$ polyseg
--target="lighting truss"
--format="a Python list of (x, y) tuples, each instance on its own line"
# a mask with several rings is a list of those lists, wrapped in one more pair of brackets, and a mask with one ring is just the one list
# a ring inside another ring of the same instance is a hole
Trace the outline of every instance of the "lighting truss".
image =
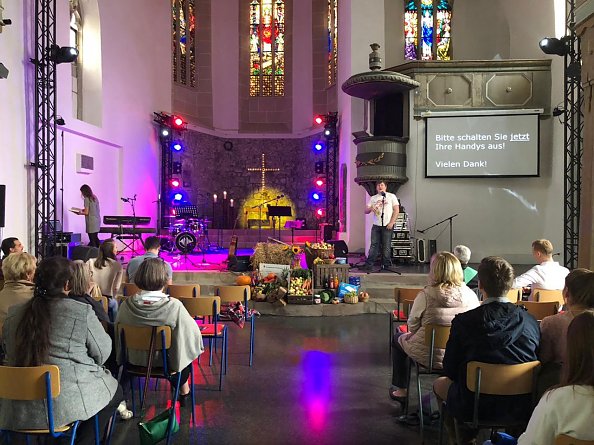
[(326, 117), (326, 124), (325, 128), (331, 128), (331, 134), (326, 136), (326, 165), (327, 169), (326, 176), (326, 221), (336, 232), (338, 229), (338, 222), (339, 218), (338, 211), (338, 151), (339, 145), (338, 130), (337, 126), (338, 122), (338, 112), (330, 112)]

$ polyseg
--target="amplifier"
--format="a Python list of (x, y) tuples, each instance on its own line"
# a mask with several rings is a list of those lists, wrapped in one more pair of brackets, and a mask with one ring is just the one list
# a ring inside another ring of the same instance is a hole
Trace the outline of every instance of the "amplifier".
[(79, 233), (67, 232), (56, 232), (55, 235), (56, 236), (55, 241), (56, 244), (66, 244), (66, 245), (70, 243), (80, 243), (81, 241), (81, 234)]
[(407, 257), (407, 258), (412, 256), (412, 248), (410, 247), (401, 247), (397, 248), (392, 248), (392, 257)]
[(395, 231), (397, 232), (393, 232), (392, 240), (409, 240), (410, 238), (410, 232), (408, 231)]
[(424, 263), (428, 263), (433, 255), (437, 252), (436, 240), (417, 239), (416, 247), (417, 249), (417, 261)]

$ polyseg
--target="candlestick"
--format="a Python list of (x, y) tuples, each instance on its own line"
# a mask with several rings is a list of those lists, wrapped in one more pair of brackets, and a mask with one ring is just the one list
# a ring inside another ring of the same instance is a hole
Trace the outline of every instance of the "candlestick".
[(217, 201), (217, 195), (215, 194), (213, 194), (213, 202), (216, 203)]
[(223, 199), (226, 200), (227, 198), (227, 193), (225, 190), (223, 193)]
[(234, 207), (234, 201), (231, 197), (230, 202), (230, 207)]

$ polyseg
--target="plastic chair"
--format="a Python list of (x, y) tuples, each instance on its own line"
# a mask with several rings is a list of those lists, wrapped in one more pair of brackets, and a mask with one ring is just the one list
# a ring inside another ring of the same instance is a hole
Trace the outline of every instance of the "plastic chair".
[(219, 322), (218, 317), (220, 313), (220, 297), (216, 296), (201, 296), (196, 298), (186, 297), (180, 297), (180, 300), (191, 316), (195, 319), (203, 319), (206, 317), (212, 317), (213, 323), (203, 324), (198, 324), (203, 338), (207, 338), (209, 341), (210, 365), (212, 365), (213, 350), (211, 342), (221, 338), (222, 342), (222, 351), (220, 367), (219, 384), (219, 391), (222, 390), (223, 373), (227, 372), (227, 326)]
[(541, 321), (544, 317), (557, 314), (558, 313), (559, 305), (557, 302), (545, 302), (525, 301), (521, 301), (516, 303), (517, 305), (522, 306), (538, 321)]
[[(497, 364), (491, 364), (474, 361), (467, 363), (467, 380), (466, 385), (469, 391), (474, 392), (473, 413), (472, 421), (464, 423), (475, 429), (483, 429), (488, 428), (492, 430), (505, 427), (525, 424), (528, 419), (519, 419), (505, 422), (480, 419), (478, 415), (481, 395), (491, 395), (508, 396), (532, 394), (534, 402), (536, 383), (536, 375), (540, 366), (540, 361), (535, 361), (511, 365)], [(458, 420), (454, 419), (457, 441), (460, 442)], [(443, 421), (440, 421), (440, 439), (443, 425)]]
[(245, 310), (245, 314), (244, 321), (250, 323), (250, 338), (249, 361), (249, 366), (252, 366), (253, 362), (253, 356), (255, 344), (255, 316), (248, 316), (248, 302), (251, 297), (250, 285), (245, 285), (241, 286), (219, 286), (215, 287), (215, 294), (221, 298), (221, 304), (227, 303), (242, 302)]
[(187, 297), (196, 297), (200, 295), (200, 284), (173, 284), (168, 286), (166, 293), (168, 293), (170, 297), (174, 298)]
[[(406, 323), (411, 306), (409, 302), (414, 300), (422, 289), (423, 288), (410, 288), (396, 287), (394, 290), (394, 298), (397, 304), (397, 308), (389, 313), (389, 355), (391, 360), (392, 354), (392, 341), (394, 333), (394, 324), (399, 323), (403, 324)], [(401, 312), (401, 306), (404, 311), (404, 307), (408, 307), (408, 312)], [(400, 317), (404, 313), (406, 317)]]
[(563, 434), (558, 436), (557, 436), (555, 440), (555, 445), (594, 445), (594, 440), (584, 440), (576, 439), (567, 435)]
[[(44, 365), (33, 367), (10, 367), (0, 366), (0, 399), (23, 401), (45, 400), (47, 408), (48, 429), (0, 430), (0, 433), (9, 432), (25, 435), (28, 444), (30, 435), (49, 435), (55, 438), (63, 437), (70, 438), (70, 444), (74, 444), (80, 421), (76, 421), (68, 425), (58, 426), (54, 424), (53, 404), (55, 398), (59, 396), (61, 391), (59, 368), (55, 365)], [(100, 445), (98, 417), (95, 415), (95, 444)], [(113, 431), (115, 424), (115, 411), (109, 423), (109, 432)], [(112, 435), (108, 433), (105, 444), (109, 444)]]
[[(140, 326), (117, 323), (116, 328), (116, 333), (120, 336), (121, 346), (120, 351), (124, 372), (133, 377), (146, 377), (147, 367), (136, 365), (129, 363), (128, 356), (128, 350), (144, 351), (148, 355), (150, 348), (150, 342), (152, 330), (152, 326)], [(153, 365), (150, 377), (158, 379), (164, 379), (171, 381), (172, 374), (169, 369), (167, 356), (167, 352), (171, 347), (172, 338), (171, 328), (168, 326), (157, 326), (157, 341), (160, 337), (160, 350), (162, 362), (162, 368), (158, 368)], [(190, 367), (190, 373), (191, 383), (190, 388), (192, 407), (192, 420), (195, 425), (195, 407), (194, 376), (193, 367)], [(181, 381), (181, 373), (177, 373), (177, 378), (174, 398), (172, 401), (172, 407), (177, 403)], [(169, 444), (171, 439), (171, 428), (175, 410), (172, 410), (167, 438), (167, 444)], [(132, 396), (133, 412), (136, 412), (135, 403), (134, 386), (131, 379), (130, 384)], [(141, 402), (144, 396), (140, 387), (140, 380), (138, 380), (139, 398)], [(159, 351), (155, 345), (155, 352)]]
[(416, 367), (416, 380), (419, 408), (419, 423), (421, 439), (421, 443), (424, 443), (424, 419), (422, 407), (422, 396), (420, 375), (442, 375), (442, 369), (434, 369), (434, 353), (436, 348), (445, 349), (449, 337), (451, 326), (445, 325), (433, 324), (429, 323), (424, 326), (425, 330), (424, 343), (429, 349), (429, 366), (425, 366), (409, 357), (410, 361), (409, 372), (409, 380), (407, 390), (407, 401), (405, 411), (407, 415), (409, 411), (410, 378), (412, 365)]
[(562, 292), (562, 290), (554, 290), (536, 289), (533, 291), (533, 295), (530, 301), (541, 302), (557, 302), (561, 308), (565, 303)]

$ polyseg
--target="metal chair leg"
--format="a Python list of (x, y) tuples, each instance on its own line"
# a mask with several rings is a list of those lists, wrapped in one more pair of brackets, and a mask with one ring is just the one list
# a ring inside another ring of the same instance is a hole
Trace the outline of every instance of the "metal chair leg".
[(193, 363), (191, 364), (190, 365), (190, 376), (191, 385), (190, 387), (191, 395), (192, 411), (191, 409), (192, 420), (194, 427), (196, 424), (195, 401), (195, 390), (194, 383), (195, 383)]
[(178, 399), (181, 381), (181, 372), (177, 372), (177, 382), (175, 390), (174, 398), (172, 401), (172, 408), (168, 423), (167, 438), (166, 444), (169, 445), (171, 442), (172, 433), (174, 422), (175, 413), (176, 407), (176, 403)]
[(252, 315), (250, 321), (251, 325), (250, 340), (250, 351), (249, 366), (251, 367), (253, 363), (253, 355), (255, 339), (255, 319), (254, 315)]
[(419, 412), (419, 421), (421, 441), (422, 445), (424, 442), (424, 418), (423, 411), (422, 396), (421, 385), (420, 372), (420, 368), (418, 363), (416, 363), (416, 371), (417, 387), (419, 407), (418, 406)]
[(94, 417), (94, 425), (95, 441), (95, 445), (100, 445), (99, 430), (99, 418), (97, 414)]

